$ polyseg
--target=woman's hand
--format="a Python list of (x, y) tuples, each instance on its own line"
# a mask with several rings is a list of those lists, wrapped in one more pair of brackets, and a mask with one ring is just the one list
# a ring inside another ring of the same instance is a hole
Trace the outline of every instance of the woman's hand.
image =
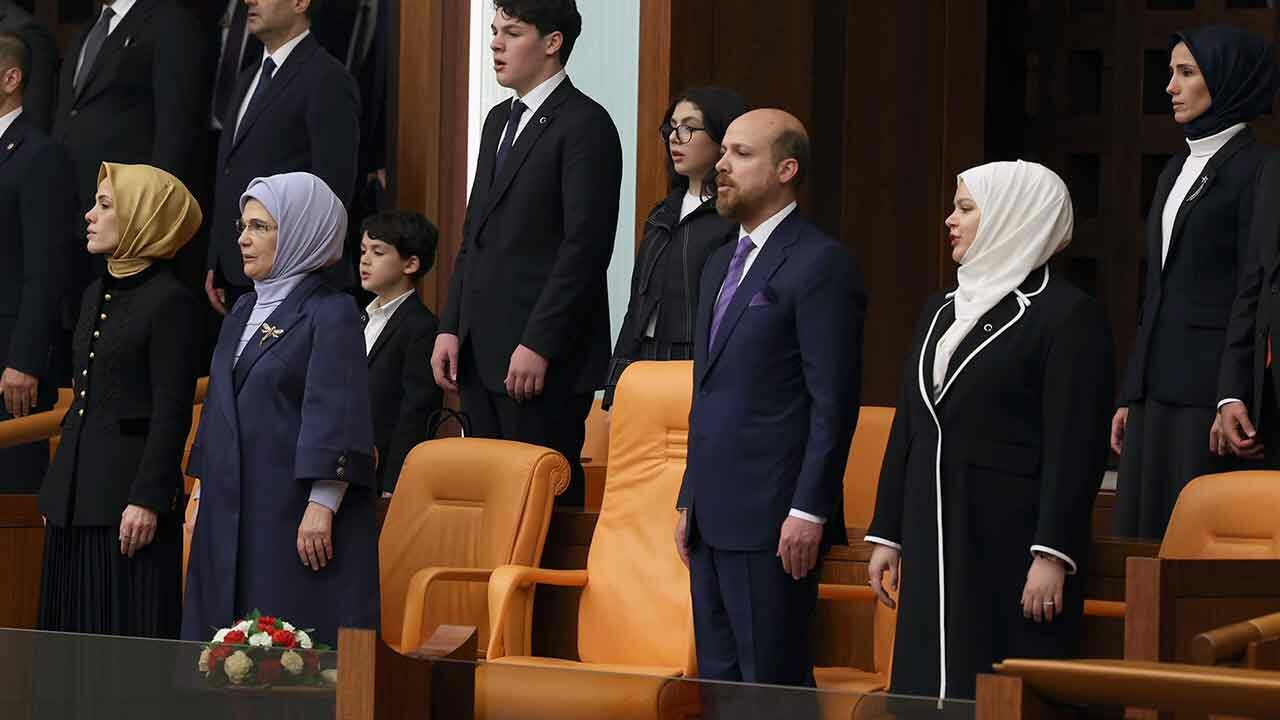
[(150, 544), (154, 538), (157, 521), (157, 514), (153, 510), (132, 504), (126, 507), (122, 514), (119, 537), (121, 553), (129, 558), (133, 557), (135, 553)]
[(302, 563), (316, 572), (325, 567), (334, 556), (331, 536), (333, 513), (330, 509), (316, 502), (309, 502), (298, 529), (297, 542), (297, 550)]
[(1117, 409), (1113, 417), (1111, 426), (1110, 443), (1111, 448), (1117, 455), (1121, 455), (1123, 450), (1124, 437), (1127, 429), (1127, 420), (1129, 411), (1128, 407), (1122, 407)]
[[(868, 569), (870, 586), (877, 595), (880, 602), (890, 609), (896, 608), (896, 603), (890, 595), (889, 590), (896, 592), (898, 588), (900, 561), (900, 551), (888, 546), (876, 544), (870, 559)], [(883, 581), (882, 576), (887, 572), (889, 576), (887, 584)]]
[(1024, 618), (1033, 619), (1038, 623), (1051, 622), (1062, 612), (1063, 588), (1066, 572), (1065, 563), (1056, 558), (1038, 556), (1034, 560), (1029, 570), (1021, 601)]

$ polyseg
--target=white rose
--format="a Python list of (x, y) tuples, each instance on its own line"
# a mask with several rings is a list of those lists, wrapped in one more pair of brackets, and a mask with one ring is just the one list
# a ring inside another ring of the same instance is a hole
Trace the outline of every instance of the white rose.
[(211, 656), (209, 649), (205, 648), (202, 652), (199, 658), (198, 665), (198, 670), (206, 675), (210, 672), (209, 667)]
[(304, 669), (304, 661), (300, 655), (291, 650), (286, 650), (281, 657), (281, 663), (285, 671), (292, 675), (296, 676), (301, 675)]
[(296, 628), (291, 624), (287, 622), (282, 622), (282, 628), (290, 633), (295, 632)]
[(220, 630), (215, 634), (213, 638), (213, 642), (218, 643), (223, 642), (227, 634), (231, 633), (231, 629), (225, 628)]
[(252, 627), (249, 621), (245, 620), (239, 623), (232, 628), (234, 630), (238, 630), (241, 632), (248, 634)]
[(327, 684), (333, 686), (337, 685), (337, 669), (327, 669), (320, 672), (320, 675), (323, 681)]
[(264, 649), (272, 647), (272, 641), (270, 635), (265, 632), (259, 632), (249, 637), (248, 641), (250, 646), (255, 647), (264, 648)]
[(303, 649), (313, 649), (313, 644), (309, 636), (305, 631), (300, 631), (296, 633), (296, 638), (299, 646)]
[(252, 671), (253, 667), (253, 663), (249, 656), (243, 651), (237, 651), (224, 661), (224, 670), (230, 681), (234, 684), (238, 685), (243, 683), (248, 677)]

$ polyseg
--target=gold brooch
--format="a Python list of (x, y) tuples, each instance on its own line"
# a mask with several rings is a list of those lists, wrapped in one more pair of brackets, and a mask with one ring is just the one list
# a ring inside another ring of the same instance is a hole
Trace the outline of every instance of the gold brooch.
[(283, 328), (278, 328), (273, 326), (268, 323), (263, 323), (260, 328), (262, 336), (259, 342), (261, 348), (268, 340), (280, 338), (285, 332)]

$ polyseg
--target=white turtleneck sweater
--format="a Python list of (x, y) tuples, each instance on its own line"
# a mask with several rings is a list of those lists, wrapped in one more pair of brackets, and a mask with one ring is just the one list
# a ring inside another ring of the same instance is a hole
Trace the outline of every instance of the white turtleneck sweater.
[(1236, 135), (1246, 127), (1246, 123), (1238, 123), (1213, 135), (1194, 140), (1188, 140), (1190, 154), (1184, 163), (1167, 199), (1162, 214), (1162, 253), (1161, 258), (1162, 268), (1167, 259), (1170, 247), (1173, 228), (1178, 211), (1193, 188), (1199, 187), (1199, 180), (1205, 167), (1214, 154), (1220, 150)]

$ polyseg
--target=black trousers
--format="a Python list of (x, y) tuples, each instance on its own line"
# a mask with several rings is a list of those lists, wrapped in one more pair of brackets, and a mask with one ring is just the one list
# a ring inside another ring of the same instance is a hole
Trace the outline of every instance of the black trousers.
[(593, 394), (568, 395), (546, 394), (520, 404), (503, 393), (495, 393), (484, 387), (469, 344), (460, 350), (459, 395), (463, 411), (469, 416), (472, 432), (476, 437), (511, 440), (546, 447), (561, 453), (568, 460), (571, 472), (569, 487), (556, 500), (557, 505), (582, 508), (585, 498), (585, 480), (581, 462), (581, 452), (585, 436), (585, 422), (592, 406)]

